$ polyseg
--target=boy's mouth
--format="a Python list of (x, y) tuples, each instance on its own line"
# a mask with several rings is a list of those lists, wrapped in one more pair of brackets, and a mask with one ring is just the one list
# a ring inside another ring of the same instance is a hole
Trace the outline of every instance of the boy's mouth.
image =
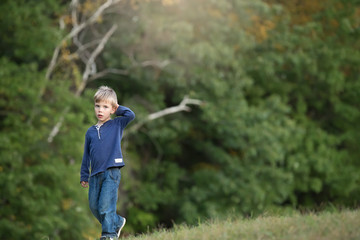
[(101, 114), (96, 115), (99, 117), (97, 118), (102, 118), (104, 116)]

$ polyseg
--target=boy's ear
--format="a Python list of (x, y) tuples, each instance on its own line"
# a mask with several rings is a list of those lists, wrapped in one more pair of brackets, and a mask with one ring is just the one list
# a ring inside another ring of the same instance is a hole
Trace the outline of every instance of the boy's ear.
[(113, 105), (111, 114), (114, 114), (116, 112), (117, 108), (114, 106)]

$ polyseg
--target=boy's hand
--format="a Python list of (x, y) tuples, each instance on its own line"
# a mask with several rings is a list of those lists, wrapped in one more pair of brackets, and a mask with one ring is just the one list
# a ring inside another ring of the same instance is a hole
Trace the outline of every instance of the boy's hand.
[(89, 184), (87, 183), (89, 182), (81, 181), (81, 185), (83, 188), (87, 188)]

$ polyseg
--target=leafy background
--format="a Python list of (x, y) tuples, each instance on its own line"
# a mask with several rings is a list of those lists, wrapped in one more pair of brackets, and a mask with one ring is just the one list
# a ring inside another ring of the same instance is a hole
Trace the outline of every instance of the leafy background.
[[(127, 217), (126, 233), (140, 233), (159, 226), (171, 227), (173, 223), (195, 224), (204, 219), (233, 213), (241, 215), (254, 215), (271, 208), (317, 208), (325, 204), (357, 208), (360, 198), (359, 184), (360, 96), (359, 66), (360, 62), (360, 6), (357, 0), (286, 0), (228, 0), (224, 1), (204, 0), (174, 0), (120, 1), (81, 33), (81, 38), (91, 42), (103, 35), (112, 24), (116, 23), (118, 28), (96, 60), (99, 69), (123, 69), (122, 74), (109, 74), (89, 82), (80, 96), (75, 93), (80, 87), (84, 65), (79, 58), (68, 58), (75, 48), (75, 43), (69, 40), (62, 43), (58, 62), (50, 78), (45, 77), (54, 49), (69, 32), (72, 24), (69, 1), (46, 0), (39, 2), (20, 0), (6, 0), (0, 2), (0, 53), (0, 238), (5, 239), (77, 239), (98, 237), (100, 227), (88, 210), (87, 192), (78, 185), (85, 130), (96, 121), (92, 107), (92, 97), (97, 87), (104, 84), (112, 87), (117, 91), (120, 104), (131, 107), (138, 117), (129, 127), (123, 143), (127, 166), (123, 168), (118, 207), (120, 213)], [(185, 95), (203, 101), (202, 106), (191, 106), (191, 112), (180, 112), (147, 122), (138, 129), (131, 127), (144, 120), (149, 114), (179, 104)], [(105, 0), (84, 0), (79, 2), (78, 11), (80, 16), (87, 19)], [(58, 133), (50, 143), (47, 136), (62, 117), (63, 123)]]

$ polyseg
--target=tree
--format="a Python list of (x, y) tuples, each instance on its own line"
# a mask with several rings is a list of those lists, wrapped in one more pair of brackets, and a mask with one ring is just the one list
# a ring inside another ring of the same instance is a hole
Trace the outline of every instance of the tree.
[[(95, 224), (87, 207), (86, 192), (79, 189), (79, 173), (85, 131), (95, 120), (91, 109), (93, 92), (99, 85), (108, 84), (117, 91), (119, 103), (129, 106), (135, 111), (137, 118), (127, 130), (123, 147), (126, 160), (120, 194), (119, 210), (127, 216), (128, 222), (125, 231), (140, 232), (160, 224), (171, 226), (172, 222), (196, 223), (200, 219), (221, 215), (231, 211), (241, 214), (255, 214), (273, 206), (313, 207), (317, 204), (328, 201), (349, 206), (359, 202), (357, 149), (358, 91), (358, 39), (356, 1), (350, 1), (333, 4), (306, 1), (301, 12), (295, 11), (296, 1), (275, 1), (279, 4), (270, 4), (259, 1), (212, 1), (208, 0), (190, 1), (119, 1), (113, 0), (91, 1), (71, 1), (70, 7), (51, 0), (36, 5), (24, 1), (3, 1), (0, 31), (7, 34), (0, 42), (4, 54), (0, 61), (1, 96), (0, 171), (1, 187), (0, 234), (2, 238), (20, 239), (25, 237), (38, 238), (71, 239), (97, 236)], [(20, 36), (14, 42), (6, 36), (16, 36)]]
[[(256, 82), (257, 86), (248, 92), (248, 99), (253, 103), (259, 102), (266, 96), (277, 93), (293, 110), (291, 116), (305, 127), (313, 139), (320, 138), (313, 143), (311, 149), (320, 148), (323, 143), (331, 139), (333, 143), (326, 148), (336, 152), (325, 158), (317, 158), (313, 160), (311, 173), (315, 178), (319, 188), (315, 193), (307, 187), (297, 188), (297, 197), (300, 204), (318, 203), (330, 201), (346, 204), (358, 202), (356, 186), (359, 180), (355, 172), (358, 167), (358, 151), (353, 148), (358, 135), (357, 124), (359, 113), (357, 99), (353, 97), (359, 90), (357, 78), (356, 58), (359, 46), (357, 37), (358, 33), (355, 29), (356, 23), (356, 2), (339, 2), (333, 1), (303, 5), (304, 11), (298, 11), (293, 7), (298, 1), (288, 1), (284, 6), (283, 14), (279, 18), (277, 27), (266, 40), (259, 44), (254, 52), (249, 52), (248, 57), (254, 62), (246, 67), (248, 73)], [(328, 165), (336, 167), (331, 170), (324, 168)], [(307, 152), (309, 147), (305, 145), (303, 152)], [(304, 179), (298, 178), (302, 182), (299, 186), (303, 185)], [(317, 11), (320, 7), (321, 11)]]
[[(51, 145), (46, 143), (47, 135), (56, 115), (63, 108), (70, 105), (73, 111), (83, 109), (84, 101), (73, 97), (68, 93), (69, 83), (59, 78), (55, 78), (50, 82), (45, 81), (45, 69), (47, 61), (50, 57), (56, 39), (62, 34), (56, 26), (57, 17), (64, 7), (57, 2), (49, 0), (34, 4), (30, 2), (20, 1), (5, 1), (1, 2), (2, 18), (0, 29), (4, 36), (1, 40), (0, 47), (5, 50), (0, 62), (1, 88), (0, 92), (1, 126), (0, 138), (2, 145), (0, 153), (1, 205), (0, 215), (1, 217), (0, 238), (7, 239), (22, 239), (26, 238), (37, 239), (45, 238), (58, 239), (74, 239), (84, 237), (79, 229), (92, 224), (86, 215), (84, 198), (82, 194), (74, 183), (78, 182), (77, 166), (74, 165), (74, 159), (79, 158), (82, 146), (80, 142), (82, 137), (78, 134), (87, 118), (86, 113), (82, 111), (78, 114), (73, 113), (66, 116), (67, 122), (66, 135)], [(70, 124), (78, 130), (69, 129)]]

